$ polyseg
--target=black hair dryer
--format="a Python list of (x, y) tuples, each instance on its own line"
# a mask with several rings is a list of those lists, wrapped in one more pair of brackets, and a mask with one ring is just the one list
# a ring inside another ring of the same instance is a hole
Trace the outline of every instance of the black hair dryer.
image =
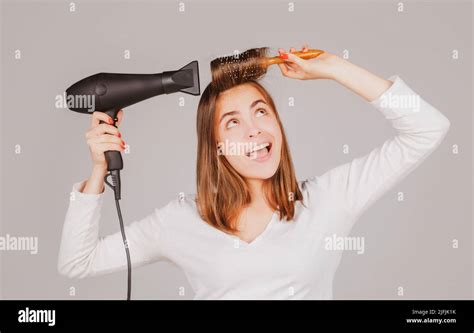
[[(66, 91), (68, 108), (73, 111), (89, 114), (95, 111), (106, 112), (113, 120), (116, 127), (117, 113), (123, 108), (157, 95), (181, 92), (196, 95), (200, 95), (198, 60), (192, 62), (178, 70), (152, 74), (134, 74), (100, 73), (87, 77), (70, 86)], [(112, 185), (106, 181), (109, 186), (113, 188), (116, 200), (120, 200), (121, 193), (120, 184), (120, 170), (124, 167), (120, 151), (105, 151), (109, 174), (112, 178)], [(94, 103), (86, 103), (92, 98)]]

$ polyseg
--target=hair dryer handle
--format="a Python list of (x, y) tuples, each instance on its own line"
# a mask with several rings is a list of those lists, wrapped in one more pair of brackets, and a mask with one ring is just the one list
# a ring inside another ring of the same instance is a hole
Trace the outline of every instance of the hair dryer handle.
[[(107, 164), (108, 165), (107, 170), (109, 171), (118, 170), (122, 170), (123, 168), (123, 162), (121, 153), (119, 151), (115, 151), (111, 150), (113, 151), (107, 151), (104, 153)], [(101, 111), (103, 112), (110, 116), (113, 120), (113, 124), (112, 125), (116, 127), (116, 122), (118, 121), (117, 114), (119, 110), (112, 109), (114, 110)], [(101, 120), (100, 123), (105, 123), (105, 122)]]

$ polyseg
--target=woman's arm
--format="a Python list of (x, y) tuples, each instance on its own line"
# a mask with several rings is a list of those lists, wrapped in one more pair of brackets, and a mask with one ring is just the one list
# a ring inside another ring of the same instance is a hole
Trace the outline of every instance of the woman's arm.
[(384, 93), (392, 85), (391, 81), (382, 78), (337, 56), (335, 62), (338, 62), (334, 67), (333, 81), (334, 80), (363, 98), (369, 102), (373, 101)]
[[(388, 80), (382, 79), (361, 68), (330, 54), (306, 61), (291, 54), (288, 59), (291, 66), (279, 65), (286, 77), (301, 79), (333, 79), (361, 96), (369, 102), (372, 107), (379, 111), (396, 131), (396, 135), (388, 139), (381, 145), (375, 148), (367, 154), (354, 159), (350, 162), (336, 167), (313, 179), (313, 184), (318, 184), (318, 188), (324, 188), (333, 195), (338, 205), (343, 206), (351, 217), (350, 222), (355, 221), (368, 207), (425, 160), (439, 145), (449, 130), (450, 122), (444, 115), (422, 98), (405, 83), (401, 78), (395, 75)], [(409, 100), (411, 103), (399, 103), (403, 100)]]
[(100, 194), (104, 193), (105, 188), (104, 185), (104, 178), (108, 172), (107, 169), (102, 168), (98, 167), (93, 167), (90, 177), (86, 180), (84, 184), (84, 189), (80, 188), (79, 191), (80, 192), (87, 194)]
[[(370, 102), (371, 106), (380, 112), (395, 130), (396, 134), (368, 153), (340, 166), (334, 168), (316, 178), (320, 185), (329, 189), (353, 217), (357, 218), (374, 202), (403, 179), (423, 162), (440, 144), (449, 130), (450, 122), (444, 115), (418, 95), (398, 76), (394, 75), (390, 78), (394, 83), (381, 96)], [(418, 105), (414, 107), (408, 107), (398, 106), (387, 101), (398, 97), (403, 98), (407, 96), (418, 97)]]
[[(57, 266), (59, 273), (71, 278), (81, 278), (110, 273), (126, 269), (127, 265), (126, 255), (121, 233), (117, 232), (103, 237), (99, 237), (99, 223), (101, 219), (101, 211), (105, 193), (91, 194), (84, 193), (80, 191), (85, 185), (85, 181), (74, 184), (63, 228)], [(141, 266), (152, 262), (166, 259), (162, 249), (162, 242), (164, 238), (163, 221), (166, 217), (167, 205), (161, 209), (157, 209), (142, 219), (124, 226), (131, 258), (132, 267)]]

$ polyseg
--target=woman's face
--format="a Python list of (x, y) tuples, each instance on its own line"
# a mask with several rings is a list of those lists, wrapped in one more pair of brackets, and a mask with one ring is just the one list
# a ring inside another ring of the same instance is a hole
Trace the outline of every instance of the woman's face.
[(280, 127), (274, 111), (257, 88), (250, 84), (242, 84), (227, 90), (220, 94), (216, 104), (216, 110), (218, 153), (224, 155), (235, 170), (242, 176), (249, 179), (268, 179), (274, 175), (280, 164), (282, 139)]

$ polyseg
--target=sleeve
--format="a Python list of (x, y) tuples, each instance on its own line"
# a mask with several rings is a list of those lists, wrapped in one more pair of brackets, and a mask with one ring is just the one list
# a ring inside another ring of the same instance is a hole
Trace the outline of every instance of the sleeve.
[(313, 178), (335, 195), (336, 200), (342, 204), (349, 216), (353, 217), (352, 221), (356, 220), (366, 209), (425, 160), (439, 145), (449, 130), (450, 122), (445, 116), (415, 93), (399, 76), (395, 75), (388, 79), (394, 82), (380, 97), (369, 103), (385, 117), (396, 131), (395, 136), (387, 140), (380, 146), (374, 149), (367, 154), (330, 170), (319, 176)]
[[(72, 278), (82, 278), (116, 272), (127, 268), (126, 254), (122, 236), (120, 231), (104, 237), (99, 237), (99, 222), (101, 218), (101, 210), (104, 199), (104, 193), (96, 194), (87, 194), (79, 191), (84, 187), (86, 180), (73, 184), (70, 200), (63, 227), (59, 252), (57, 267), (59, 274)], [(130, 254), (132, 267), (140, 266), (157, 261), (165, 259), (160, 245), (163, 235), (162, 223), (168, 206), (155, 210), (141, 220), (135, 221), (124, 227)]]

